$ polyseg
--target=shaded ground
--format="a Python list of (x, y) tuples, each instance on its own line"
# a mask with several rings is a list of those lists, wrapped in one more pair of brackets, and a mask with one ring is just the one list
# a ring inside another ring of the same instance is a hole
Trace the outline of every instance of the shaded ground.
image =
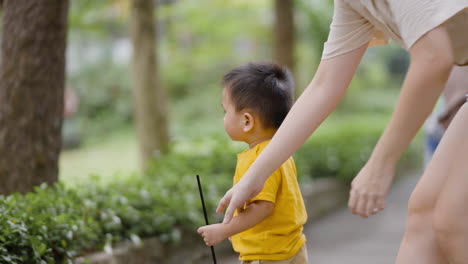
[[(387, 201), (387, 208), (378, 215), (367, 219), (363, 219), (353, 215), (345, 208), (338, 211), (313, 223), (309, 223), (305, 228), (305, 232), (308, 239), (307, 244), (310, 264), (393, 264), (395, 260), (404, 231), (407, 203), (409, 196), (417, 181), (421, 173), (414, 173), (399, 180), (392, 189)], [(219, 259), (218, 263), (227, 264), (239, 263), (236, 256), (231, 256), (223, 259)]]

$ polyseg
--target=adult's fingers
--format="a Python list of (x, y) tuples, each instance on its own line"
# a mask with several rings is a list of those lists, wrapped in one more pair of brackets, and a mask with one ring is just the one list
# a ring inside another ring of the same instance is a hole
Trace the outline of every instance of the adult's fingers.
[(359, 194), (357, 204), (356, 214), (362, 217), (367, 218), (368, 216), (366, 212), (367, 203), (369, 202), (368, 200), (368, 196), (364, 194)]
[(377, 206), (377, 196), (375, 195), (369, 195), (367, 204), (366, 209), (366, 214), (369, 215), (374, 215), (378, 213), (379, 212), (379, 208)]
[(348, 203), (348, 207), (350, 211), (354, 214), (355, 214), (357, 206), (358, 197), (357, 192), (353, 189), (351, 189), (350, 193), (350, 197)]
[(379, 196), (378, 198), (377, 196), (376, 204), (376, 208), (380, 210), (378, 211), (384, 210), (385, 208), (385, 196)]
[(229, 205), (232, 197), (232, 187), (230, 190), (226, 192), (226, 193), (223, 197), (218, 204), (216, 211), (218, 214), (223, 212), (225, 208)]
[(226, 224), (230, 222), (233, 216), (235, 211), (237, 208), (235, 204), (234, 204), (232, 200), (231, 202), (228, 206), (226, 210), (225, 215), (223, 220), (223, 224)]

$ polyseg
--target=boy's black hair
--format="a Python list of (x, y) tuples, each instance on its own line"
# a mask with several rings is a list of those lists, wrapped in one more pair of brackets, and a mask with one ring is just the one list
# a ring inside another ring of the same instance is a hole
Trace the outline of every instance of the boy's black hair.
[(277, 64), (269, 62), (250, 62), (250, 63), (234, 68), (223, 77), (222, 85), (229, 91), (231, 99), (237, 111), (248, 108), (253, 110), (260, 118), (265, 128), (279, 128), (293, 104), (293, 100), (294, 82), (288, 69)]

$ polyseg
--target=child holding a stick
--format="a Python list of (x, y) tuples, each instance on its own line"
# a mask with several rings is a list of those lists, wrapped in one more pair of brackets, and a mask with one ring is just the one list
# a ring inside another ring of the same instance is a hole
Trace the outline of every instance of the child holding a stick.
[[(239, 258), (243, 264), (271, 263), (280, 264), (302, 264), (307, 263), (306, 237), (303, 233), (303, 226), (308, 218), (297, 180), (296, 169), (293, 158), (291, 157), (274, 172), (265, 183), (263, 190), (246, 204), (242, 210), (236, 212), (235, 217), (227, 224), (214, 224), (201, 227), (197, 230), (208, 246), (216, 245), (230, 236), (234, 250), (240, 254)], [(242, 141), (248, 144), (249, 148), (239, 154), (234, 179), (235, 185), (267, 145), (286, 116), (293, 103), (293, 81), (288, 70), (272, 63), (249, 63), (232, 70), (224, 76), (222, 103), (225, 112), (224, 125), (226, 131), (232, 140)]]

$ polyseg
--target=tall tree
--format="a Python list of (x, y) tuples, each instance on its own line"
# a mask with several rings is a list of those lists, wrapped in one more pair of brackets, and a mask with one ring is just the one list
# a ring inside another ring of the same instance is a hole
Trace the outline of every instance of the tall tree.
[(153, 0), (132, 0), (131, 13), (131, 31), (133, 46), (133, 70), (135, 109), (136, 121), (140, 144), (140, 151), (143, 163), (143, 167), (146, 167), (147, 162), (159, 152), (166, 153), (168, 150), (168, 140), (169, 142), (166, 102), (166, 94), (159, 81), (157, 52), (156, 52), (158, 43), (156, 37), (157, 21), (155, 18), (155, 8)]
[(294, 0), (274, 0), (274, 10), (275, 14), (274, 29), (274, 57), (275, 61), (283, 65), (287, 66), (294, 75), (295, 69), (294, 49), (295, 43), (294, 9)]
[(58, 180), (58, 159), (61, 147), (61, 130), (63, 111), (63, 96), (65, 76), (65, 58), (68, 6), (68, 0), (3, 0), (3, 33), (1, 43), (0, 98), (0, 193), (5, 194), (18, 191), (24, 193), (32, 190), (34, 186), (44, 183), (52, 183)]

